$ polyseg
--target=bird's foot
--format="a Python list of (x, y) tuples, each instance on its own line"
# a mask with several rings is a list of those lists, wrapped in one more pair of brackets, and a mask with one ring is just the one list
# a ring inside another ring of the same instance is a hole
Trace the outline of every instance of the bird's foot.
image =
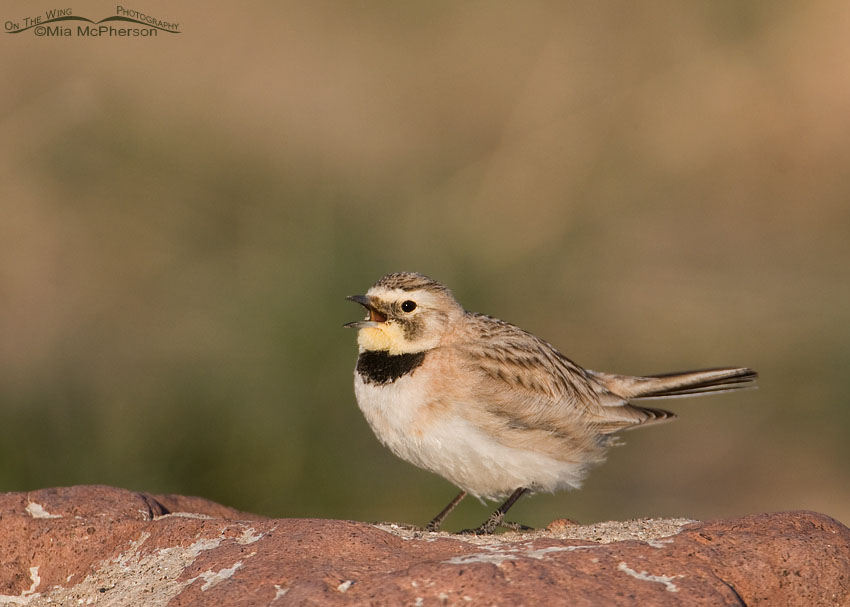
[(376, 522), (371, 524), (398, 528), (398, 529), (410, 531), (423, 531), (427, 529), (410, 524), (397, 522), (388, 522), (384, 521), (382, 522)]
[(504, 516), (504, 513), (500, 511), (496, 511), (477, 528), (463, 530), (458, 533), (465, 535), (492, 535), (498, 527), (502, 525)]

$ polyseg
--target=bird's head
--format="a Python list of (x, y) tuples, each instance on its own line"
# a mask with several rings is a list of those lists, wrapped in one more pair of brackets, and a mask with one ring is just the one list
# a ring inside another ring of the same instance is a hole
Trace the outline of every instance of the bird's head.
[(358, 328), (358, 343), (361, 349), (367, 351), (387, 351), (392, 355), (424, 352), (437, 346), (446, 334), (450, 331), (453, 323), (465, 313), (449, 290), (442, 284), (419, 273), (401, 272), (386, 275), (372, 286), (365, 295), (354, 295), (347, 298), (365, 307), (368, 315), (364, 320), (347, 323), (346, 327)]

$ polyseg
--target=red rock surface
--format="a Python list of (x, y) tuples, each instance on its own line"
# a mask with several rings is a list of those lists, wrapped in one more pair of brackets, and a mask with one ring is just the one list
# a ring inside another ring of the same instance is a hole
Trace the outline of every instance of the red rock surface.
[[(200, 498), (148, 495), (109, 487), (85, 486), (0, 495), (0, 605), (220, 606), (289, 605), (725, 605), (850, 606), (850, 529), (824, 515), (808, 512), (770, 514), (684, 525), (659, 520), (584, 527), (559, 522), (542, 531), (478, 539), (439, 534), (415, 534), (356, 522), (302, 519), (269, 519), (239, 512)], [(616, 537), (639, 538), (614, 541)]]

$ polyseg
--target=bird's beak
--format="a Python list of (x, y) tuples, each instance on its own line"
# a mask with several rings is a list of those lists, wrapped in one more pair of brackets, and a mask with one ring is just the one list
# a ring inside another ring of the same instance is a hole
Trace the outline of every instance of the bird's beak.
[(370, 298), (365, 295), (354, 295), (345, 298), (349, 300), (360, 304), (368, 310), (369, 314), (368, 318), (363, 320), (347, 323), (343, 326), (346, 328), (358, 328), (377, 327), (382, 323), (386, 321), (386, 316), (377, 310), (373, 305)]

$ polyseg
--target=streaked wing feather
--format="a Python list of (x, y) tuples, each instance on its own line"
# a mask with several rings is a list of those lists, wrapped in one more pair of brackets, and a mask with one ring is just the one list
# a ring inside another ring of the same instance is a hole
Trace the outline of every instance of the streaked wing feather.
[(488, 398), (494, 414), (507, 419), (511, 425), (561, 432), (578, 426), (591, 427), (601, 434), (608, 434), (630, 427), (667, 421), (674, 418), (674, 414), (660, 409), (637, 407), (612, 392), (592, 373), (584, 369), (559, 352), (549, 343), (511, 324), (488, 316), (474, 315), (481, 338), (464, 343), (465, 356), (483, 375), (481, 388)]

